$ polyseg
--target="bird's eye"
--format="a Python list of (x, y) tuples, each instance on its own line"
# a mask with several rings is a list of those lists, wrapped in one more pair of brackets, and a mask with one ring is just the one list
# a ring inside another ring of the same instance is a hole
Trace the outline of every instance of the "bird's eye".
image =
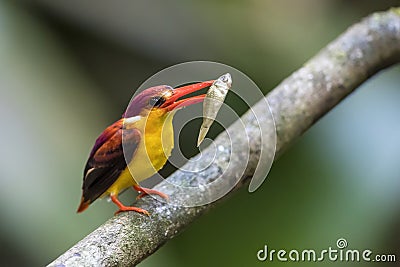
[(149, 104), (152, 107), (159, 107), (166, 101), (164, 97), (156, 96), (151, 98), (150, 97)]

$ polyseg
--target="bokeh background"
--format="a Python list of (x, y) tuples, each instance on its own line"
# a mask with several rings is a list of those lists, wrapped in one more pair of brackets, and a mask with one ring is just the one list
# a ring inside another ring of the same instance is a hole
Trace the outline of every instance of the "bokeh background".
[[(394, 0), (364, 1), (347, 0), (255, 1), (161, 1), (85, 1), (38, 0), (34, 1), (0, 1), (0, 148), (0, 256), (1, 266), (43, 266), (51, 261), (113, 215), (115, 205), (99, 200), (83, 214), (75, 214), (80, 196), (83, 167), (95, 138), (109, 124), (121, 116), (136, 88), (152, 74), (173, 64), (194, 60), (218, 61), (235, 67), (250, 76), (266, 93), (352, 24), (373, 11), (385, 10), (400, 3)], [(288, 150), (273, 167), (267, 180), (259, 190), (250, 195), (245, 188), (198, 220), (183, 233), (169, 242), (139, 266), (278, 266), (278, 262), (258, 262), (256, 252), (266, 244), (272, 249), (323, 249), (335, 245), (337, 238), (346, 238), (351, 249), (370, 249), (375, 253), (396, 254), (400, 261), (400, 190), (400, 104), (400, 66), (384, 71), (373, 77), (320, 121)], [(196, 133), (189, 129), (180, 141), (193, 143)], [(122, 200), (131, 203), (134, 193), (125, 193)], [(345, 266), (354, 264), (326, 262), (326, 265)], [(188, 147), (186, 153), (193, 156), (196, 152), (195, 147)], [(210, 136), (216, 136), (220, 129), (215, 126)], [(295, 263), (296, 266), (309, 266), (311, 263)], [(383, 266), (397, 266), (386, 262)]]

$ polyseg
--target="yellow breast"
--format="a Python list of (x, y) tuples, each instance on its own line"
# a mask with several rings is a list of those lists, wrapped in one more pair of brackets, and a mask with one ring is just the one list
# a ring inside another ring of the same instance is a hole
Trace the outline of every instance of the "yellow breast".
[(117, 195), (121, 191), (146, 179), (158, 172), (165, 164), (172, 151), (174, 144), (174, 138), (172, 121), (174, 113), (161, 113), (161, 111), (152, 111), (147, 117), (143, 117), (131, 126), (139, 129), (142, 134), (137, 150), (133, 158), (128, 167), (121, 174), (117, 180), (106, 192), (107, 196), (109, 194)]

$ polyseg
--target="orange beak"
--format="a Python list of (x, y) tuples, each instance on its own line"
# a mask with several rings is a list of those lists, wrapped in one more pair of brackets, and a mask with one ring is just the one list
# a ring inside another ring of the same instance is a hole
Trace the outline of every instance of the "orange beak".
[(213, 84), (214, 80), (210, 80), (212, 81), (208, 81), (189, 85), (181, 87), (174, 89), (173, 93), (160, 107), (160, 108), (164, 108), (170, 111), (201, 102), (204, 100), (205, 94), (200, 95), (187, 98), (179, 100), (178, 99), (189, 94), (210, 86)]

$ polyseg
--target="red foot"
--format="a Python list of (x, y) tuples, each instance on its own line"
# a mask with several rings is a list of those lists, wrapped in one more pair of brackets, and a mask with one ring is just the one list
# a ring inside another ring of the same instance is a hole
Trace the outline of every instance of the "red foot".
[(158, 195), (163, 198), (167, 201), (169, 200), (169, 199), (168, 195), (165, 194), (156, 190), (152, 189), (144, 188), (137, 185), (134, 185), (133, 187), (136, 191), (141, 192), (137, 197), (136, 199), (139, 199), (147, 195), (152, 194)]
[(127, 206), (123, 205), (118, 199), (117, 196), (113, 195), (111, 195), (111, 199), (119, 208), (119, 210), (113, 214), (116, 215), (120, 213), (120, 212), (133, 211), (144, 214), (149, 216), (150, 215), (148, 211), (137, 207)]

